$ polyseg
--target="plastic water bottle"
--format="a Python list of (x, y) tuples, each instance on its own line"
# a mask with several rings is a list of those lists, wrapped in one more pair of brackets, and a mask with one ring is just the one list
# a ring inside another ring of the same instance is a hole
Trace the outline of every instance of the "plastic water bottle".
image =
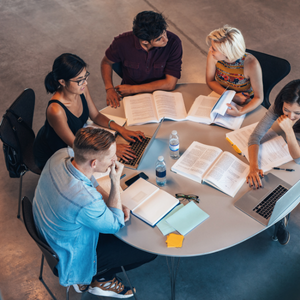
[(179, 138), (176, 130), (173, 130), (170, 136), (169, 140), (169, 144), (170, 154), (171, 158), (176, 159), (178, 159), (180, 155), (179, 154)]
[(166, 183), (166, 165), (163, 156), (159, 156), (157, 161), (156, 164), (156, 181), (157, 185), (162, 186), (164, 186)]

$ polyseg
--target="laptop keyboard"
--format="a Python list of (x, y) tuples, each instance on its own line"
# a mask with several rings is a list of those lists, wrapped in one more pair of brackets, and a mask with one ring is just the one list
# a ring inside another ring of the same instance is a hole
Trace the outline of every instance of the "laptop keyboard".
[(256, 206), (253, 210), (254, 211), (263, 217), (263, 218), (268, 219), (271, 215), (273, 211), (275, 205), (278, 199), (279, 199), (289, 190), (287, 189), (281, 185), (277, 185), (279, 186), (273, 190), (267, 197)]
[(128, 161), (127, 162), (122, 159), (120, 159), (120, 162), (126, 165), (135, 166), (140, 160), (144, 151), (144, 150), (147, 146), (151, 138), (146, 137), (140, 141), (136, 138), (134, 138), (135, 140), (135, 142), (130, 142), (130, 144), (129, 144), (132, 150), (135, 152), (136, 158), (133, 159)]

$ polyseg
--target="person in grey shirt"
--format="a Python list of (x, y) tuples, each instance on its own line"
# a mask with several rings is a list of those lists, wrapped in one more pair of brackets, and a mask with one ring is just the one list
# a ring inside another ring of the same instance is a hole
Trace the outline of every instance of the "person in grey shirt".
[[(250, 169), (247, 179), (247, 183), (257, 188), (262, 187), (261, 177), (263, 177), (263, 170), (259, 168), (258, 161), (258, 156), (260, 141), (276, 120), (285, 134), (290, 154), (296, 163), (300, 165), (300, 148), (298, 142), (300, 138), (300, 79), (297, 79), (290, 82), (283, 88), (277, 96), (273, 105), (269, 109), (262, 120), (258, 124), (249, 138), (248, 146)], [(286, 218), (285, 218), (276, 224), (279, 228), (277, 235), (278, 241), (282, 244), (287, 244), (289, 240), (289, 234), (285, 229), (287, 222)]]

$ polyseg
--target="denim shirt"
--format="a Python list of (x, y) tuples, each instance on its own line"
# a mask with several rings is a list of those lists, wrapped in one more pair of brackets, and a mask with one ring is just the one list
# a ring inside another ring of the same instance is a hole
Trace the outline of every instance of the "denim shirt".
[(99, 233), (110, 234), (116, 233), (120, 228), (124, 226), (124, 215), (121, 210), (107, 207), (100, 194), (96, 189), (98, 184), (94, 177), (89, 179), (77, 169), (72, 164), (66, 148), (56, 152), (48, 161), (43, 170), (38, 183), (33, 201), (33, 212), (35, 224), (40, 235), (58, 255), (59, 261), (57, 266), (60, 284), (64, 286), (68, 286), (74, 284), (90, 284), (94, 275), (96, 274), (97, 266), (96, 248), (98, 241)]

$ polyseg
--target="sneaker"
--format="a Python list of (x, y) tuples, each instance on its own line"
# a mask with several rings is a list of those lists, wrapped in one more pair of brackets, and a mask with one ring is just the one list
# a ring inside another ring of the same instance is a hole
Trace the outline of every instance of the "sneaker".
[(82, 293), (88, 290), (89, 289), (89, 285), (74, 284), (73, 286), (74, 290), (78, 293)]
[(276, 235), (279, 243), (282, 245), (286, 245), (289, 241), (290, 239), (290, 235), (286, 228), (287, 226), (287, 218), (285, 217), (276, 224), (277, 227), (278, 225), (277, 233)]
[(91, 284), (89, 288), (89, 293), (99, 296), (104, 296), (118, 298), (128, 298), (133, 296), (133, 292), (130, 288), (126, 287), (122, 284), (120, 280), (116, 277), (111, 280), (99, 279), (101, 280), (94, 280)]

